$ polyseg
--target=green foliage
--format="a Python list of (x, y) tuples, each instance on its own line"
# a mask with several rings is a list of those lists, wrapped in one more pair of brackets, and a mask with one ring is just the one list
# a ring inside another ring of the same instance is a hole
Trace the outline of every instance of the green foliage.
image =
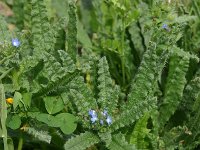
[(176, 56), (170, 58), (169, 69), (167, 81), (164, 94), (164, 98), (161, 106), (160, 107), (160, 125), (163, 126), (170, 117), (175, 111), (182, 98), (184, 87), (186, 83), (186, 78), (185, 78), (189, 65), (189, 58), (185, 57), (181, 58)]
[(1, 18), (1, 23), (0, 27), (1, 37), (0, 36), (1, 44), (1, 48), (5, 46), (4, 45), (6, 46), (10, 40), (11, 37), (9, 31), (8, 30), (7, 23), (6, 23), (4, 18), (2, 16)]
[(9, 119), (8, 117), (6, 121), (8, 122), (6, 123), (8, 127), (14, 130), (18, 129), (20, 127), (21, 123), (21, 118), (17, 115), (13, 115), (12, 117), (11, 115)]
[(112, 137), (112, 141), (108, 147), (110, 150), (116, 150), (114, 149), (123, 150), (136, 150), (136, 148), (134, 146), (127, 143), (124, 136), (122, 135), (124, 134), (119, 134), (121, 133), (117, 134), (114, 134)]
[(101, 140), (96, 135), (90, 132), (86, 132), (81, 134), (77, 137), (74, 137), (70, 139), (66, 142), (64, 146), (65, 150), (83, 150), (99, 142)]
[(46, 109), (49, 114), (55, 114), (61, 111), (63, 108), (64, 107), (63, 102), (61, 98), (62, 97), (44, 97), (44, 100), (43, 98), (45, 105), (45, 107)]
[(62, 132), (66, 134), (70, 134), (73, 133), (77, 126), (76, 119), (74, 115), (67, 113), (61, 113), (56, 116), (56, 117), (60, 119), (61, 121), (61, 123), (60, 128)]
[(193, 98), (194, 102), (192, 105), (188, 102), (184, 104), (188, 106), (187, 108), (186, 106), (187, 113), (188, 111), (189, 117), (188, 121), (186, 124), (187, 127), (185, 132), (180, 134), (181, 135), (180, 137), (184, 139), (185, 143), (186, 142), (190, 144), (185, 145), (185, 148), (189, 149), (193, 149), (197, 147), (199, 144), (199, 125), (198, 123), (200, 118), (199, 109), (200, 91), (199, 93), (200, 85), (200, 79), (198, 74), (190, 83), (186, 88), (187, 88), (187, 97), (185, 94), (185, 98)]
[(48, 51), (54, 48), (55, 41), (53, 29), (49, 26), (51, 26), (48, 21), (48, 17), (47, 14), (43, 1), (32, 0), (31, 2), (32, 6), (31, 15), (31, 30), (33, 37), (32, 45), (33, 45), (35, 53), (34, 54), (38, 57), (42, 55), (44, 51)]
[(69, 17), (68, 28), (68, 32), (67, 32), (68, 34), (66, 36), (68, 41), (67, 45), (68, 43), (68, 48), (67, 50), (71, 57), (74, 61), (76, 60), (77, 48), (77, 23), (76, 10), (75, 3), (73, 2), (69, 2), (69, 8), (68, 13)]
[(28, 116), (37, 120), (46, 124), (50, 127), (59, 127), (64, 134), (71, 134), (75, 130), (77, 126), (77, 122), (76, 122), (77, 120), (75, 116), (71, 114), (67, 113), (60, 113), (55, 116), (50, 115), (45, 113), (35, 112), (28, 112)]
[[(77, 73), (75, 71), (75, 65), (74, 65), (72, 60), (68, 57), (65, 58), (69, 61), (60, 63), (54, 56), (48, 53), (45, 53), (44, 55), (44, 59), (43, 63), (41, 63), (42, 66), (44, 62), (44, 69), (39, 73), (37, 78), (35, 79), (38, 80), (39, 80), (40, 85), (37, 84), (37, 83), (33, 86), (35, 86), (40, 90), (33, 92), (36, 93), (32, 96), (36, 97), (44, 95), (49, 93), (56, 89), (56, 87), (57, 87), (61, 86), (60, 82), (63, 85), (71, 80), (75, 77)], [(61, 58), (61, 62), (63, 56), (67, 56), (66, 52), (63, 51), (63, 53)], [(59, 51), (60, 55), (62, 52), (62, 51)]]
[(22, 97), (21, 93), (17, 92), (16, 91), (13, 98), (14, 100), (13, 105), (14, 111), (20, 103), (21, 100), (22, 102)]
[(45, 113), (35, 112), (28, 112), (28, 117), (32, 118), (44, 123), (48, 124), (48, 126), (53, 127), (59, 127), (60, 125), (60, 120), (58, 120), (58, 117), (50, 115)]
[(149, 114), (145, 114), (140, 120), (139, 119), (135, 126), (132, 134), (130, 138), (130, 143), (135, 144), (138, 149), (147, 149), (148, 147), (148, 143), (149, 142), (145, 141), (145, 137), (146, 137), (150, 130), (147, 127), (149, 116)]
[[(0, 112), (1, 120), (0, 133), (2, 140), (0, 140), (0, 149), (33, 149), (79, 150), (84, 149), (92, 150), (103, 149), (113, 150), (156, 149), (199, 149), (200, 145), (199, 132), (200, 110), (199, 112), (200, 100), (199, 92), (200, 84), (199, 52), (200, 23), (199, 19), (200, 13), (199, 9), (200, 3), (196, 1), (164, 1), (160, 0), (150, 1), (145, 0), (137, 1), (126, 0), (122, 1), (116, 0), (83, 0), (79, 1), (71, 0), (21, 0), (15, 1), (3, 0), (0, 5), (10, 8), (12, 16), (0, 17), (0, 97), (1, 107)], [(20, 43), (17, 47), (11, 39), (18, 39)]]
[(76, 105), (76, 110), (77, 108), (78, 112), (85, 116), (87, 115), (89, 110), (91, 109), (95, 109), (97, 108), (97, 104), (95, 99), (92, 96), (93, 94), (91, 90), (89, 89), (88, 88), (84, 82), (84, 79), (81, 77), (79, 77), (77, 78), (70, 83), (70, 95), (72, 98), (71, 102)]
[[(158, 75), (162, 73), (161, 72), (164, 66), (167, 56), (165, 56), (165, 60), (163, 62), (162, 57), (158, 58), (160, 57), (156, 54), (156, 46), (155, 48), (152, 42), (152, 44), (147, 51), (144, 53), (142, 62), (138, 70), (138, 72), (134, 80), (133, 81), (131, 91), (128, 96), (128, 101), (126, 105), (123, 109), (123, 111), (119, 117), (113, 125), (113, 128), (117, 128), (122, 127), (126, 125), (128, 125), (143, 116), (143, 114), (156, 108), (156, 100), (157, 100), (153, 95), (155, 91), (156, 83), (158, 79)], [(133, 117), (132, 114), (136, 114)]]
[(61, 63), (64, 68), (64, 70), (65, 68), (67, 72), (71, 72), (70, 73), (75, 71), (76, 67), (72, 59), (70, 58), (72, 57), (69, 57), (68, 53), (64, 52), (66, 51), (59, 50), (58, 52), (61, 60), (62, 60), (62, 63)]
[(99, 60), (98, 68), (98, 87), (99, 91), (98, 96), (98, 103), (99, 103), (101, 108), (109, 110), (111, 113), (115, 111), (117, 107), (118, 100), (119, 94), (119, 88), (116, 84), (115, 86), (111, 78), (109, 71), (109, 67), (107, 61), (105, 57), (104, 57)]
[(112, 136), (110, 131), (106, 131), (108, 132), (101, 132), (97, 135), (100, 137), (101, 141), (105, 142), (107, 148), (111, 143), (112, 141)]
[(51, 137), (47, 131), (43, 131), (39, 130), (29, 127), (26, 127), (24, 128), (25, 132), (26, 132), (31, 135), (35, 137), (37, 139), (41, 141), (43, 141), (49, 143), (51, 142)]
[(31, 10), (32, 6), (31, 4), (31, 0), (28, 0), (23, 2), (24, 3), (23, 8), (23, 13), (24, 11), (23, 17), (19, 16), (21, 17), (20, 20), (22, 20), (24, 25), (25, 30), (26, 29), (30, 29), (31, 27), (31, 16), (30, 18), (31, 14)]
[(16, 23), (15, 23), (20, 30), (22, 30), (24, 25), (23, 19), (24, 17), (23, 18), (24, 13), (22, 7), (23, 9), (24, 3), (23, 5), (24, 1), (22, 0), (18, 1), (14, 1), (13, 4), (13, 9), (15, 16)]

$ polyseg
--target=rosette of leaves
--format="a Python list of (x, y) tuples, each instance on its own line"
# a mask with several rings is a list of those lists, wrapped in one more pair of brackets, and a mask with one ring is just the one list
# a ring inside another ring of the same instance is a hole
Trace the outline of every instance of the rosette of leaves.
[[(77, 79), (72, 81), (70, 87), (71, 88), (69, 96), (71, 100), (72, 106), (75, 106), (74, 111), (78, 113), (80, 122), (84, 125), (85, 130), (90, 130), (83, 133), (72, 138), (65, 143), (65, 149), (74, 149), (72, 150), (84, 149), (100, 142), (101, 141), (105, 142), (106, 147), (113, 150), (117, 147), (121, 149), (134, 149), (134, 145), (130, 145), (125, 141), (125, 137), (122, 136), (124, 135), (119, 133), (111, 135), (111, 131), (112, 123), (114, 122), (118, 109), (117, 107), (119, 98), (120, 90), (118, 86), (114, 83), (109, 72), (109, 67), (107, 62), (106, 57), (102, 57), (99, 61), (97, 67), (98, 67), (97, 76), (97, 82), (98, 96), (96, 100), (94, 95), (84, 82), (82, 78)], [(99, 134), (95, 134), (96, 131)], [(123, 140), (120, 138), (123, 137)]]

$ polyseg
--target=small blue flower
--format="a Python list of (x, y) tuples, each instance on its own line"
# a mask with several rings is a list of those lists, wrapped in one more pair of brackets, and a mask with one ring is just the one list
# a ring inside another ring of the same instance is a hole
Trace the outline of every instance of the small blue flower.
[(106, 110), (104, 110), (101, 114), (106, 117), (108, 115), (108, 111)]
[(97, 114), (95, 110), (89, 110), (89, 112), (88, 112), (91, 117), (97, 117)]
[(112, 122), (112, 119), (109, 115), (106, 120), (106, 121), (108, 124), (109, 126)]
[(163, 24), (162, 27), (163, 29), (168, 30), (169, 30), (169, 28), (167, 24)]
[(162, 28), (165, 29), (169, 28), (168, 27), (168, 25), (167, 24), (163, 24)]
[(104, 121), (102, 120), (100, 120), (100, 124), (103, 125), (104, 123)]
[(90, 119), (92, 123), (94, 123), (98, 120), (97, 116), (92, 116), (94, 117), (90, 117), (92, 118)]
[(13, 38), (15, 39), (12, 39), (12, 45), (15, 47), (19, 47), (20, 46), (20, 42), (17, 38)]

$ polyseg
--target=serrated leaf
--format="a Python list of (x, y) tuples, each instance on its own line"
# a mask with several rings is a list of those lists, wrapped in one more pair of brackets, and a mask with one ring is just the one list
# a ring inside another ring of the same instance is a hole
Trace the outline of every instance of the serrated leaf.
[(34, 136), (34, 137), (40, 141), (47, 142), (49, 145), (50, 143), (52, 138), (50, 134), (49, 136), (49, 133), (46, 131), (36, 129), (31, 127), (27, 127), (25, 131), (29, 134)]
[(114, 87), (112, 79), (109, 70), (109, 66), (106, 57), (102, 57), (99, 61), (98, 68), (98, 85), (99, 83), (98, 87), (99, 91), (98, 96), (98, 102), (101, 106), (103, 109), (107, 108), (109, 112), (113, 112), (117, 107), (117, 106), (119, 91), (117, 87)]
[(149, 114), (151, 113), (146, 113), (143, 117), (138, 120), (134, 127), (134, 129), (132, 133), (130, 138), (130, 142), (128, 143), (133, 144), (134, 144), (138, 147), (136, 148), (142, 149), (146, 149), (148, 147), (148, 143), (145, 139), (145, 138), (148, 134), (150, 131), (151, 130), (147, 128), (148, 120), (150, 115)]
[(63, 109), (64, 108), (64, 104), (61, 98), (62, 97), (57, 97), (59, 96), (55, 97), (46, 97), (43, 99), (45, 103), (45, 107), (47, 111), (49, 114), (53, 114), (57, 113)]
[(104, 141), (106, 144), (106, 146), (110, 145), (110, 144), (112, 140), (112, 136), (110, 131), (105, 131), (107, 132), (104, 132), (100, 133), (102, 132), (98, 133), (98, 134), (102, 141)]
[(71, 58), (67, 52), (62, 50), (58, 50), (59, 56), (60, 54), (60, 58), (62, 61), (62, 65), (64, 70), (71, 73), (75, 71), (76, 67), (73, 60)]
[(94, 134), (90, 132), (87, 132), (83, 133), (77, 136), (72, 138), (66, 142), (64, 146), (65, 150), (84, 150), (90, 146), (95, 144), (96, 143), (100, 142), (100, 141), (99, 137)]
[(112, 141), (109, 146), (108, 145), (109, 150), (117, 150), (115, 149), (120, 150), (137, 150), (134, 145), (128, 144), (128, 143), (125, 139), (124, 135), (120, 133), (118, 134), (114, 134), (112, 137)]

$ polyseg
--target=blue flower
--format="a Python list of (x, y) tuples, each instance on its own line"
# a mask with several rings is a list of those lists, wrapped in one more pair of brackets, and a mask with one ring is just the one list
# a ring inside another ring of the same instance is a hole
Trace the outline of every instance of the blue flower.
[(88, 112), (91, 117), (97, 117), (97, 114), (95, 110), (89, 110), (89, 112)]
[(169, 28), (167, 24), (163, 24), (162, 27), (163, 29), (168, 30), (169, 30)]
[(90, 119), (92, 123), (94, 123), (98, 120), (97, 116), (92, 116), (94, 117), (90, 117), (92, 118)]
[(17, 38), (13, 38), (15, 39), (12, 39), (12, 45), (15, 47), (19, 47), (20, 46), (20, 42)]
[(107, 116), (108, 115), (108, 111), (106, 110), (105, 110), (101, 113), (103, 116)]
[(100, 124), (103, 125), (104, 121), (102, 120), (100, 120)]
[(112, 119), (109, 115), (106, 120), (106, 121), (108, 124), (109, 126), (112, 122)]

